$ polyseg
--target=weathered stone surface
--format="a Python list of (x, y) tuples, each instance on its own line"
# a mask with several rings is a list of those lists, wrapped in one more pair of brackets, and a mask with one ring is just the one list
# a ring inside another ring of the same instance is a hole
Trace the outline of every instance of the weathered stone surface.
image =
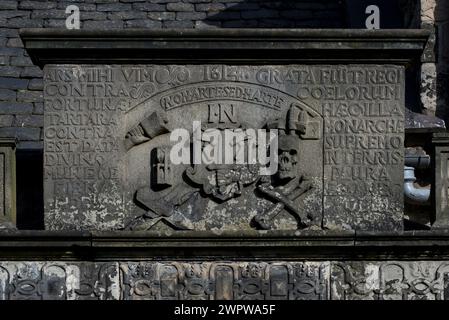
[(384, 262), (365, 262), (333, 263), (331, 266), (331, 278), (330, 299), (335, 300), (443, 300), (449, 299), (447, 292), (447, 276), (449, 272), (449, 264), (445, 261), (431, 261), (427, 262), (417, 261), (413, 262), (395, 261), (386, 261)]
[(16, 141), (14, 137), (9, 137), (7, 138), (0, 138), (0, 229), (14, 229), (16, 221), (16, 190), (15, 155)]
[(12, 90), (8, 89), (0, 89), (0, 99), (2, 100), (6, 100), (15, 101), (16, 97), (16, 92)]
[(143, 27), (154, 28), (160, 28), (161, 26), (161, 22), (147, 19), (139, 19), (135, 20), (127, 20), (124, 27), (129, 28)]
[(6, 127), (4, 128), (0, 128), (0, 137), (14, 137), (20, 140), (40, 140), (40, 134), (41, 130), (39, 128), (35, 128), (13, 127)]
[[(299, 229), (314, 228), (376, 230), (397, 230), (402, 228), (402, 183), (404, 112), (403, 67), (382, 65), (294, 65), (284, 66), (178, 65), (94, 66), (53, 65), (45, 67), (45, 192), (46, 226), (50, 229), (121, 229), (141, 230), (164, 228), (201, 230)], [(170, 141), (170, 132), (180, 128), (193, 132), (193, 121), (200, 121), (204, 129), (279, 129), (279, 171), (271, 176), (260, 175), (258, 165), (237, 165), (173, 164), (169, 157), (174, 141)]]
[(17, 2), (19, 1), (15, 1), (5, 0), (0, 3), (0, 9), (17, 9)]
[(255, 262), (238, 262), (230, 263), (224, 262), (180, 263), (152, 263), (144, 262), (136, 263), (129, 262), (120, 264), (123, 282), (123, 299), (128, 300), (206, 300), (210, 299), (217, 300), (322, 300), (327, 298), (328, 263), (315, 262), (295, 263), (277, 262), (273, 263)]
[(14, 119), (14, 116), (12, 115), (1, 115), (0, 118), (0, 127), (7, 127), (11, 126)]
[(42, 9), (40, 10), (47, 9), (51, 9), (55, 8), (57, 4), (53, 2), (49, 1), (44, 2), (40, 1), (20, 1), (19, 8), (20, 9)]
[(42, 115), (17, 115), (15, 118), (14, 126), (21, 127), (43, 127), (44, 121), (44, 119)]
[(116, 300), (120, 299), (118, 263), (96, 263), (88, 262), (76, 263), (54, 262), (0, 262), (0, 300)]
[(317, 300), (327, 299), (328, 263), (288, 263), (284, 262), (274, 263), (242, 262), (207, 262), (203, 263), (181, 262), (156, 263), (152, 262), (96, 263), (87, 262), (79, 263), (49, 262), (0, 262), (0, 300), (119, 300), (155, 300), (208, 299), (219, 300), (242, 299), (258, 300), (262, 299)]
[[(401, 229), (403, 209), (402, 184), (404, 113), (404, 90), (401, 84), (404, 78), (403, 69), (396, 67), (380, 67), (363, 68), (366, 74), (389, 75), (379, 82), (362, 77), (354, 83), (359, 89), (366, 88), (370, 93), (352, 97), (353, 85), (342, 84), (337, 91), (346, 92), (346, 96), (339, 96), (345, 101), (323, 101), (323, 116), (325, 117), (324, 140), (324, 225), (330, 228), (337, 226), (369, 230), (384, 230)], [(356, 70), (348, 68), (347, 72)]]
[(225, 4), (219, 3), (207, 3), (203, 4), (197, 4), (195, 7), (197, 11), (208, 11), (206, 12), (215, 11), (221, 11), (225, 9), (226, 8)]
[(413, 112), (406, 108), (405, 119), (405, 129), (410, 132), (415, 131), (444, 131), (446, 127), (444, 120), (441, 119), (434, 116), (417, 113)]
[(22, 72), (21, 75), (21, 77), (26, 78), (41, 78), (42, 76), (42, 69), (41, 71), (38, 67), (32, 66), (34, 67), (25, 67)]
[(168, 12), (169, 11), (190, 11), (194, 11), (194, 5), (189, 3), (174, 2), (172, 3), (168, 3), (166, 8)]
[(28, 85), (28, 80), (19, 79), (6, 77), (0, 77), (0, 88), (13, 89), (26, 89)]
[(424, 24), (428, 24), (426, 23), (432, 24), (436, 21), (434, 16), (435, 14), (436, 0), (421, 0), (421, 22)]
[(0, 106), (1, 114), (22, 114), (31, 113), (33, 106), (31, 103), (27, 103), (9, 102), (0, 102)]
[(447, 200), (449, 196), (449, 174), (446, 169), (449, 165), (449, 135), (445, 132), (440, 132), (438, 133), (433, 133), (432, 140), (433, 150), (432, 155), (434, 158), (434, 176), (433, 181), (434, 187), (432, 190), (433, 198), (435, 202), (435, 221), (431, 228), (438, 229), (447, 229), (449, 226), (449, 206)]
[(131, 4), (119, 3), (113, 3), (109, 4), (98, 4), (96, 8), (97, 8), (97, 11), (106, 11), (113, 12), (126, 11), (131, 10), (132, 5)]
[(119, 29), (123, 28), (124, 24), (124, 21), (118, 20), (106, 20), (102, 21), (84, 21), (83, 24), (83, 28), (90, 29)]
[(251, 300), (388, 300), (448, 300), (449, 263), (445, 261), (365, 261), (331, 262), (327, 261), (313, 262), (257, 262), (245, 261), (227, 262), (223, 261), (205, 262), (165, 262), (129, 261), (109, 263), (105, 262), (62, 262), (58, 261), (42, 262), (0, 262), (0, 300), (148, 300), (179, 300), (183, 299), (220, 300), (238, 299)]
[(32, 66), (32, 64), (31, 60), (27, 57), (11, 57), (10, 61), (12, 66), (23, 66), (27, 67), (28, 66)]
[(433, 63), (423, 63), (421, 67), (421, 81), (420, 92), (421, 100), (424, 110), (424, 112), (430, 115), (435, 115), (436, 108), (437, 104), (437, 74), (436, 65)]

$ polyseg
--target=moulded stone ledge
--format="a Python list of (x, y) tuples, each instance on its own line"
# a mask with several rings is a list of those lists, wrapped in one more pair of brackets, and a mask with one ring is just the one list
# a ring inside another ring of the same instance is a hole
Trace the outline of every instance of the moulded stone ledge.
[(0, 232), (0, 260), (12, 260), (23, 261), (28, 259), (45, 260), (74, 260), (78, 261), (147, 259), (151, 260), (168, 259), (186, 259), (196, 261), (216, 259), (247, 259), (254, 260), (263, 259), (269, 261), (280, 259), (296, 260), (307, 259), (322, 261), (332, 259), (377, 259), (430, 260), (449, 258), (449, 231), (437, 231), (383, 232), (353, 232), (317, 231), (312, 233), (282, 232), (255, 232), (251, 234), (239, 232), (231, 232), (218, 234), (207, 232), (177, 232), (165, 235), (153, 232), (104, 232), (20, 231)]
[[(37, 29), (21, 29), (20, 35), (26, 49), (34, 63), (42, 67), (46, 64), (74, 64), (93, 63), (97, 64), (128, 63), (173, 63), (204, 62), (223, 63), (227, 62), (251, 64), (258, 61), (271, 62), (285, 62), (330, 63), (335, 62), (398, 63), (405, 64), (419, 59), (430, 34), (428, 30), (420, 29), (369, 30), (361, 29), (178, 29), (152, 30), (137, 29), (117, 30), (81, 30)], [(183, 54), (179, 55), (181, 49)]]

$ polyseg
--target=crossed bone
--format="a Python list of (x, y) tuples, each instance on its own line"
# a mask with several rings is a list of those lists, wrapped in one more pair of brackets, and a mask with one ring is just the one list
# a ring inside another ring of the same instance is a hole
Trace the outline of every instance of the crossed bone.
[[(277, 202), (267, 211), (254, 217), (254, 221), (264, 230), (270, 229), (270, 223), (284, 208), (291, 213), (298, 219), (299, 223), (302, 227), (307, 227), (309, 220), (297, 207), (294, 202), (297, 198), (312, 188), (311, 182), (304, 179), (299, 186), (284, 194), (278, 191), (269, 183), (264, 183), (258, 186), (258, 189), (269, 197)], [(297, 183), (295, 178), (291, 183)]]

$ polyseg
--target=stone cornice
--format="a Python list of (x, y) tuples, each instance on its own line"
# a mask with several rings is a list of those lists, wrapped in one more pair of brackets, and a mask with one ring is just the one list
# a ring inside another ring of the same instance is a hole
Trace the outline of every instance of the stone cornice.
[(20, 35), (26, 49), (35, 64), (42, 67), (46, 64), (66, 64), (173, 63), (232, 63), (239, 64), (278, 63), (387, 63), (406, 64), (419, 59), (426, 44), (429, 34), (427, 30), (398, 29), (392, 30), (330, 29), (209, 29), (144, 30), (140, 29), (112, 30), (72, 30), (50, 29), (21, 29)]
[(250, 233), (234, 232), (221, 233), (181, 231), (169, 233), (116, 231), (112, 232), (36, 231), (11, 231), (9, 232), (0, 232), (0, 260), (67, 260), (84, 261), (153, 260), (169, 259), (174, 260), (259, 260), (339, 260), (343, 259), (360, 260), (440, 260), (449, 258), (449, 231), (415, 231), (395, 233), (318, 231), (286, 232), (254, 232)]

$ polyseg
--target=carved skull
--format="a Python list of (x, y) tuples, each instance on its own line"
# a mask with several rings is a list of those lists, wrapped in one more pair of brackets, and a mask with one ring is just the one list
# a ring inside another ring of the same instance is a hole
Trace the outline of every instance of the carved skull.
[(282, 180), (287, 179), (291, 179), (295, 178), (298, 174), (297, 166), (298, 162), (298, 154), (299, 142), (296, 136), (290, 135), (279, 135), (278, 173), (278, 177)]

